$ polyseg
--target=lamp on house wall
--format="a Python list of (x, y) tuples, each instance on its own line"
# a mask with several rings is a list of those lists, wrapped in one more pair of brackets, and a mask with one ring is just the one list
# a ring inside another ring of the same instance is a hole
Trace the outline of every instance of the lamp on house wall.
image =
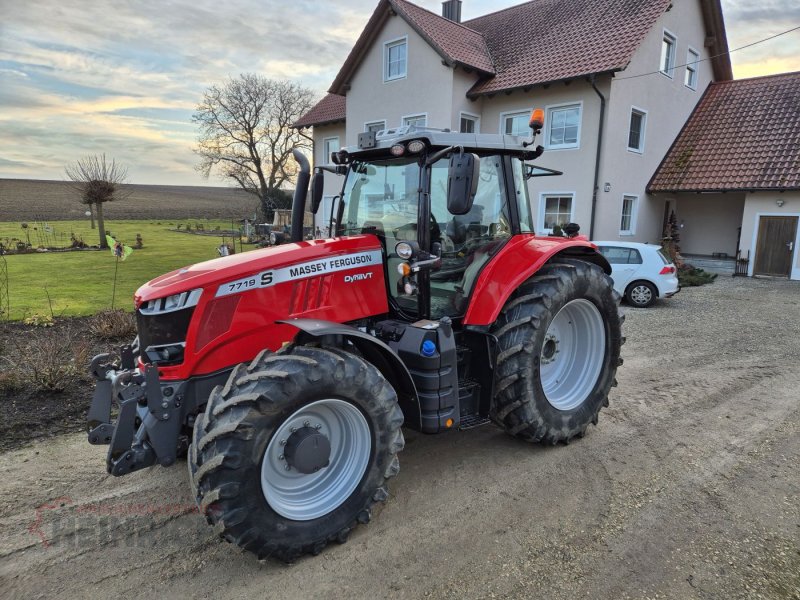
[(611, 184), (608, 182), (607, 181), (604, 185), (604, 192), (606, 192), (606, 193), (611, 191)]
[(785, 201), (782, 199), (778, 199), (777, 198), (776, 203), (778, 207), (782, 207), (783, 206)]

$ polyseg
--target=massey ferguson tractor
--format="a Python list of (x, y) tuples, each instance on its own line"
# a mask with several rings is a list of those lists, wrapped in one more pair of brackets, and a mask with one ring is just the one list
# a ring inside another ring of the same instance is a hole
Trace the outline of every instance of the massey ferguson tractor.
[[(526, 179), (549, 171), (530, 164), (543, 150), (533, 142), (542, 126), (541, 110), (531, 118), (532, 139), (411, 127), (359, 134), (357, 145), (331, 155), (331, 164), (317, 167), (312, 180), (308, 160), (296, 153), (301, 170), (294, 202), (291, 239), (273, 233), (273, 246), (185, 267), (147, 282), (134, 294), (138, 334), (132, 345), (94, 358), (91, 369), (97, 383), (88, 418), (89, 443), (108, 444), (107, 469), (117, 477), (152, 465), (170, 466), (187, 454), (192, 492), (202, 513), (223, 538), (259, 556), (291, 561), (304, 553), (318, 554), (330, 541), (344, 542), (353, 528), (370, 520), (373, 506), (388, 499), (387, 481), (399, 472), (398, 454), (404, 447), (403, 427), (431, 435), (466, 429), (491, 421), (522, 441), (557, 445), (583, 435), (607, 401), (620, 360), (621, 321), (608, 263), (586, 239), (536, 236), (530, 213)], [(339, 174), (343, 184), (328, 216), (331, 238), (304, 241), (302, 228), (307, 194), (314, 214), (319, 210), (324, 172)]]

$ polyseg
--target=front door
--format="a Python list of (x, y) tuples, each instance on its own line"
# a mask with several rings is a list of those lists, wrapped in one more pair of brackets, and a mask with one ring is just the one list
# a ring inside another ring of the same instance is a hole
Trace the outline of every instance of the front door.
[(760, 216), (754, 268), (754, 275), (764, 275), (782, 277), (789, 277), (791, 272), (798, 222), (798, 217)]

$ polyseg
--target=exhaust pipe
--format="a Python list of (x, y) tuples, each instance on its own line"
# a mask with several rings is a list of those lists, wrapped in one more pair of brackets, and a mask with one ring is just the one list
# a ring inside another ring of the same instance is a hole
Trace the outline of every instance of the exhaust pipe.
[(298, 175), (292, 204), (291, 227), (291, 242), (298, 242), (303, 240), (304, 220), (305, 207), (310, 177), (310, 164), (307, 158), (301, 151), (294, 149), (292, 153), (295, 160), (300, 166), (300, 172)]

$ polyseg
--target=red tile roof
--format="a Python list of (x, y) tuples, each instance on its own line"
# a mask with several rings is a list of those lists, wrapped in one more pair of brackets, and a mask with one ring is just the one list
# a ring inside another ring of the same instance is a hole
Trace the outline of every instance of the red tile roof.
[(495, 74), (495, 68), (490, 55), (486, 40), (481, 33), (404, 0), (389, 0), (392, 7), (408, 21), (420, 35), (430, 43), (432, 47), (450, 63), (477, 70), (485, 74)]
[(496, 67), (497, 76), (477, 83), (467, 95), (473, 96), (624, 69), (639, 45), (656, 21), (671, 4), (671, 0), (534, 0), (529, 2), (464, 22), (464, 25), (482, 33), (486, 39)]
[(300, 128), (334, 123), (344, 121), (346, 116), (346, 100), (344, 96), (329, 93), (325, 96), (292, 126), (296, 128)]
[(772, 190), (800, 189), (800, 72), (711, 84), (648, 185), (648, 192)]
[[(329, 89), (332, 94), (343, 96), (347, 93), (352, 76), (391, 15), (398, 14), (441, 55), (445, 62), (477, 73), (479, 79), (467, 95), (473, 97), (548, 83), (625, 69), (634, 53), (656, 21), (670, 7), (673, 0), (534, 0), (458, 24), (405, 0), (379, 0), (376, 8)], [(712, 59), (716, 80), (732, 78), (720, 0), (699, 0), (710, 52), (716, 56)], [(315, 108), (297, 123), (302, 126), (316, 125)], [(343, 104), (339, 110), (343, 120)]]

